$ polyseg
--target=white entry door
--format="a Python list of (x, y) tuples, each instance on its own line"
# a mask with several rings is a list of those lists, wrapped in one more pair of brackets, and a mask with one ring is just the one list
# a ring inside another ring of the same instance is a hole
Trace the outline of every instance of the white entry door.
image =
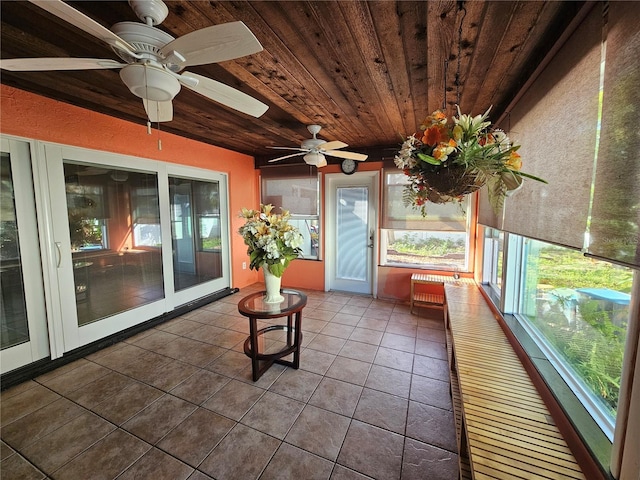
[(327, 176), (326, 188), (327, 212), (327, 252), (326, 265), (327, 290), (332, 290), (366, 294), (374, 294), (374, 263), (375, 255), (377, 190), (376, 186), (377, 172), (363, 172), (347, 176), (340, 174)]

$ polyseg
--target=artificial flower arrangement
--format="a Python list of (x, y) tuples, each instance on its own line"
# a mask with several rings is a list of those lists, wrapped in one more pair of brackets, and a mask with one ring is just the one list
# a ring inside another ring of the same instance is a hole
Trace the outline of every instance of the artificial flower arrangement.
[(449, 120), (443, 111), (437, 110), (427, 117), (420, 127), (421, 133), (407, 137), (394, 160), (397, 167), (402, 169), (409, 178), (409, 183), (403, 191), (404, 204), (419, 209), (425, 217), (427, 202), (442, 203), (461, 201), (464, 195), (472, 193), (487, 183), (489, 200), (495, 211), (501, 211), (505, 195), (520, 187), (524, 177), (547, 183), (542, 179), (521, 171), (522, 161), (517, 151), (521, 146), (513, 144), (503, 130), (490, 130), (491, 122), (487, 120), (490, 108), (482, 115), (473, 116), (461, 114), (458, 106), (458, 116)]
[(271, 273), (277, 277), (281, 277), (291, 260), (297, 258), (302, 252), (303, 236), (297, 228), (289, 224), (290, 213), (283, 209), (281, 214), (272, 213), (273, 205), (261, 205), (261, 210), (242, 209), (241, 216), (248, 221), (239, 229), (239, 233), (243, 236), (244, 242), (248, 247), (247, 253), (250, 257), (250, 269), (268, 268)]

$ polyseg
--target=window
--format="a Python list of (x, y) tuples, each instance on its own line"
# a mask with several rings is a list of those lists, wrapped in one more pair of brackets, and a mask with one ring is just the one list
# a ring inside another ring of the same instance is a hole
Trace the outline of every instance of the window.
[(489, 285), (495, 293), (499, 295), (502, 287), (502, 273), (504, 246), (504, 232), (493, 228), (484, 228), (483, 278), (483, 282)]
[(302, 256), (307, 259), (318, 259), (320, 254), (319, 249), (320, 230), (319, 211), (319, 177), (316, 169), (306, 166), (289, 165), (284, 167), (267, 167), (261, 169), (262, 182), (261, 187), (261, 204), (273, 204), (279, 214), (279, 208), (290, 211), (291, 217), (290, 224), (298, 228), (303, 235)]
[(467, 270), (469, 245), (467, 212), (470, 206), (469, 195), (461, 204), (429, 204), (426, 217), (422, 217), (420, 212), (404, 205), (402, 199), (402, 193), (408, 179), (404, 174), (391, 171), (384, 174), (385, 179), (381, 244), (381, 264), (391, 266), (425, 267), (444, 270)]
[[(520, 342), (524, 346), (567, 413), (576, 423), (576, 429), (588, 428), (591, 433), (588, 441), (600, 441), (593, 439), (594, 427), (587, 426), (584, 421), (589, 415), (608, 439), (612, 441), (620, 389), (620, 382), (630, 309), (633, 273), (632, 269), (587, 257), (577, 250), (547, 243), (513, 234), (506, 234), (496, 229), (486, 228), (484, 233), (483, 276), (490, 296), (498, 306), (501, 299), (507, 313), (513, 312), (513, 316), (506, 315), (507, 322)], [(501, 277), (504, 267), (507, 280), (496, 294), (495, 281)], [(576, 417), (575, 405), (581, 405), (588, 414), (583, 417)], [(508, 255), (503, 255), (502, 247), (508, 239)], [(553, 380), (557, 376), (563, 380)]]
[(629, 314), (630, 294), (632, 286), (632, 269), (585, 257), (578, 251), (525, 238), (522, 271), (522, 290), (519, 309), (520, 317), (532, 331), (533, 335), (552, 362), (603, 430), (611, 439), (616, 415), (623, 357)]

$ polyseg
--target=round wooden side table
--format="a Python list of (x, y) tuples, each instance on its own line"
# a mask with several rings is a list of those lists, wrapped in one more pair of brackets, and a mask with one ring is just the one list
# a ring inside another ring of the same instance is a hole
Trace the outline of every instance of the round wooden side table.
[[(300, 348), (302, 340), (301, 324), (302, 320), (302, 309), (307, 305), (307, 298), (304, 293), (291, 289), (282, 289), (281, 293), (285, 300), (279, 303), (264, 303), (266, 291), (262, 291), (250, 295), (239, 301), (238, 309), (241, 314), (249, 318), (250, 334), (244, 344), (244, 353), (251, 358), (253, 381), (257, 381), (260, 377), (273, 363), (277, 363), (298, 369), (300, 360)], [(287, 331), (285, 348), (274, 353), (259, 352), (259, 336), (274, 330), (283, 330)], [(257, 319), (267, 320), (287, 316), (287, 324), (274, 324), (258, 330), (257, 325)], [(287, 356), (293, 353), (293, 361), (282, 360)], [(264, 362), (261, 367), (260, 361)]]

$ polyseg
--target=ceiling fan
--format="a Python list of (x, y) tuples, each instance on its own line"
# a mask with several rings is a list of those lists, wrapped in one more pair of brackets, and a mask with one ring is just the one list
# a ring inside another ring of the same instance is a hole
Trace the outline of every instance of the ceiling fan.
[(319, 125), (310, 125), (306, 127), (314, 137), (303, 141), (300, 147), (269, 147), (273, 149), (288, 150), (294, 150), (298, 153), (283, 156), (269, 160), (268, 162), (275, 162), (300, 155), (304, 155), (303, 159), (308, 164), (320, 168), (326, 166), (327, 162), (325, 156), (331, 156), (346, 159), (361, 161), (367, 160), (368, 156), (363, 154), (352, 152), (337, 150), (349, 146), (341, 141), (335, 141), (327, 142), (316, 137), (322, 127)]
[(259, 117), (268, 109), (267, 105), (240, 91), (209, 78), (190, 72), (179, 72), (189, 66), (216, 63), (241, 57), (262, 51), (262, 46), (245, 24), (239, 21), (216, 25), (197, 30), (176, 39), (155, 26), (163, 22), (168, 14), (168, 7), (160, 0), (129, 0), (129, 4), (143, 23), (133, 22), (121, 22), (108, 29), (61, 0), (28, 0), (41, 8), (109, 44), (124, 63), (109, 59), (81, 58), (29, 58), (0, 60), (0, 68), (15, 71), (46, 71), (104, 69), (120, 69), (120, 77), (133, 94), (141, 98), (150, 122), (170, 122), (173, 117), (172, 101), (183, 86), (211, 100), (254, 117)]

